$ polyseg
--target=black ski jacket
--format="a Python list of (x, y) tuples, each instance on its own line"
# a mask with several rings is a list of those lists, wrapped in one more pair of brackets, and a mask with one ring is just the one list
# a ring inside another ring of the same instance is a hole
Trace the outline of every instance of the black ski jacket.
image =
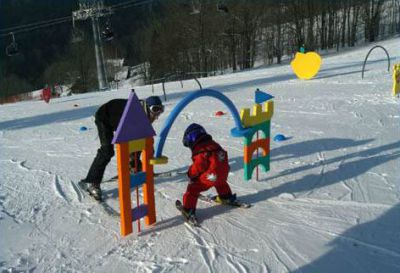
[(127, 102), (127, 99), (113, 99), (104, 104), (96, 111), (95, 118), (97, 122), (100, 122), (107, 126), (107, 127), (112, 128), (113, 131), (116, 131), (120, 120)]

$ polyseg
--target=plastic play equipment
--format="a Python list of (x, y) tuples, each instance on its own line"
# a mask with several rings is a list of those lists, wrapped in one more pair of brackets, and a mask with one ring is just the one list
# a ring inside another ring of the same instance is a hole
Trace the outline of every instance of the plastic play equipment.
[[(181, 88), (182, 87), (183, 89), (183, 77), (189, 74), (183, 72), (181, 73), (173, 73), (165, 75), (163, 79), (162, 80), (162, 87), (164, 95), (164, 101), (167, 101), (166, 91), (165, 87), (165, 83), (171, 78), (178, 77), (176, 76), (180, 77)], [(196, 76), (192, 74), (191, 77), (195, 80), (198, 85), (201, 91), (203, 89), (201, 84)], [(154, 91), (153, 92), (154, 94)]]
[(278, 142), (287, 140), (286, 139), (286, 137), (282, 134), (277, 134), (276, 136), (275, 134), (274, 141)]
[[(250, 132), (244, 136), (244, 178), (246, 181), (251, 180), (254, 169), (256, 169), (256, 179), (258, 182), (259, 170), (258, 165), (266, 172), (270, 170), (270, 133), (271, 123), (270, 121), (273, 115), (274, 107), (273, 101), (271, 100), (272, 96), (257, 89), (255, 93), (255, 103), (253, 106), (253, 113), (250, 115), (250, 109), (246, 108), (242, 109), (240, 115), (243, 126), (250, 129)], [(259, 149), (263, 150), (261, 156), (257, 153)], [(255, 134), (256, 136), (256, 141), (252, 141)], [(256, 158), (253, 158), (253, 155), (256, 150)], [(264, 105), (264, 111), (262, 108), (262, 102)], [(261, 131), (261, 137), (260, 139), (259, 131)]]
[(400, 92), (400, 62), (399, 64), (395, 64), (393, 68), (393, 96), (397, 96)]
[(183, 89), (183, 80), (186, 80), (191, 79), (195, 80), (198, 85), (201, 91), (201, 89), (203, 89), (201, 84), (198, 78), (192, 73), (179, 72), (175, 72), (173, 73), (169, 73), (165, 74), (162, 78), (154, 79), (151, 80), (147, 83), (152, 85), (152, 92), (154, 95), (154, 84), (160, 83), (161, 81), (163, 91), (164, 99), (164, 101), (167, 101), (166, 87), (165, 87), (167, 82), (172, 79), (176, 79), (180, 81), (181, 86)]
[(322, 60), (319, 54), (315, 52), (309, 52), (305, 53), (301, 52), (297, 52), (294, 59), (291, 63), (291, 66), (293, 71), (299, 79), (301, 79), (305, 80), (312, 79), (319, 72)]
[[(257, 103), (253, 107), (253, 111), (252, 115), (249, 108), (242, 109), (240, 115), (231, 100), (221, 93), (212, 89), (202, 89), (189, 94), (180, 101), (171, 112), (164, 124), (158, 137), (156, 145), (155, 158), (151, 160), (151, 164), (164, 164), (168, 162), (168, 158), (162, 154), (163, 148), (170, 129), (180, 112), (192, 101), (201, 97), (212, 97), (222, 102), (229, 110), (234, 120), (236, 127), (231, 129), (231, 135), (235, 137), (244, 137), (245, 139), (244, 149), (245, 173), (245, 179), (250, 180), (252, 172), (257, 165), (262, 165), (265, 171), (269, 171), (269, 142), (270, 122), (273, 112), (273, 102), (269, 101), (265, 102), (265, 111), (262, 110), (262, 105)], [(263, 157), (252, 160), (252, 153), (259, 148), (263, 148)], [(251, 138), (260, 130), (264, 133), (264, 138), (253, 143)]]
[(390, 57), (388, 52), (383, 46), (377, 45), (373, 47), (372, 47), (367, 54), (364, 61), (362, 71), (362, 80), (364, 77), (364, 72), (366, 64), (366, 62), (370, 54), (373, 50), (377, 48), (381, 48), (386, 54), (388, 62), (388, 72), (390, 72)]
[[(138, 232), (140, 232), (140, 219), (144, 217), (146, 225), (153, 225), (156, 221), (156, 217), (154, 191), (154, 171), (151, 162), (153, 155), (153, 139), (155, 132), (134, 91), (132, 90), (115, 134), (112, 143), (116, 145), (117, 154), (118, 182), (120, 210), (121, 230), (121, 235), (125, 236), (132, 233), (132, 221), (137, 221), (138, 225)], [(142, 171), (135, 170), (132, 174), (130, 170), (130, 154), (138, 151), (142, 151)], [(137, 205), (132, 211), (131, 204), (131, 189), (136, 188)], [(139, 205), (139, 188), (142, 184), (144, 204)], [(139, 126), (129, 126), (136, 123)]]
[(236, 108), (232, 102), (226, 96), (219, 92), (215, 90), (209, 89), (202, 89), (189, 94), (182, 99), (175, 107), (171, 112), (163, 126), (158, 138), (156, 146), (155, 156), (155, 160), (163, 158), (164, 161), (166, 157), (162, 157), (162, 152), (165, 142), (167, 136), (172, 125), (179, 114), (190, 102), (201, 97), (212, 97), (217, 99), (226, 105), (233, 117), (236, 127), (231, 130), (231, 134), (236, 137), (245, 135), (251, 129), (246, 129), (242, 126), (239, 114)]
[(255, 103), (260, 104), (264, 102), (274, 98), (275, 97), (271, 95), (261, 91), (257, 88), (255, 92)]

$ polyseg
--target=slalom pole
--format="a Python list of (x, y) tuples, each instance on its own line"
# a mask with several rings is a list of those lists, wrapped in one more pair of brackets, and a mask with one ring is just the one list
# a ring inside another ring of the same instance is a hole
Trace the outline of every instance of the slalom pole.
[[(139, 206), (139, 190), (137, 185), (136, 190), (137, 206), (138, 208)], [(142, 232), (141, 231), (141, 226), (139, 217), (137, 221), (138, 223), (138, 233)]]
[[(256, 169), (256, 180), (258, 183), (259, 179), (259, 167), (257, 164)], [(256, 140), (258, 143), (259, 137), (259, 133), (257, 130), (256, 137), (257, 139)], [(256, 157), (258, 160), (259, 156), (259, 152), (257, 147)]]
[[(135, 175), (138, 171), (138, 164), (137, 153), (139, 152), (135, 152), (134, 157), (134, 161), (135, 167), (134, 169)], [(139, 188), (140, 187), (136, 186), (136, 193), (137, 205), (137, 209), (139, 209), (139, 204), (140, 206), (139, 199)], [(138, 233), (142, 232), (141, 231), (140, 218), (137, 219), (138, 229)]]

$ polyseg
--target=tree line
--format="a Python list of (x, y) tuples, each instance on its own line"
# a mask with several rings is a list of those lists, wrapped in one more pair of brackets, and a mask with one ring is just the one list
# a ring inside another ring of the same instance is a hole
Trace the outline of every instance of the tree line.
[[(106, 19), (111, 22), (116, 38), (111, 42), (102, 44), (106, 60), (123, 58), (127, 66), (143, 64), (143, 77), (148, 83), (160, 81), (171, 74), (201, 77), (252, 68), (259, 60), (265, 64), (280, 63), (286, 58), (290, 58), (302, 47), (309, 51), (339, 50), (344, 47), (353, 47), (360, 43), (373, 42), (393, 36), (400, 32), (400, 0), (282, 0), (278, 1), (266, 0), (227, 0), (223, 1), (203, 0), (159, 0), (136, 8), (123, 10)], [(90, 24), (82, 22), (77, 25), (78, 32), (71, 32), (71, 25), (63, 26), (43, 31), (39, 40), (35, 33), (30, 33), (32, 49), (11, 58), (1, 55), (0, 72), (0, 88), (1, 96), (40, 88), (45, 84), (71, 84), (77, 92), (95, 90), (97, 86), (95, 61)], [(65, 13), (70, 13), (73, 0), (64, 0)], [(109, 67), (108, 74), (109, 81), (113, 81), (115, 71)], [(76, 33), (85, 37), (76, 43)], [(2, 48), (8, 44), (3, 39), (0, 43)], [(43, 46), (43, 38), (50, 41)], [(0, 12), (1, 16), (13, 14)], [(35, 1), (24, 0), (24, 4)], [(109, 0), (105, 4), (117, 2)]]
[(328, 0), (324, 1), (310, 0), (253, 1), (239, 0), (216, 2), (214, 1), (195, 1), (190, 5), (184, 3), (189, 1), (168, 1), (164, 4), (163, 11), (164, 15), (152, 20), (147, 28), (143, 30), (145, 39), (141, 45), (143, 49), (143, 59), (150, 63), (148, 75), (152, 78), (159, 78), (172, 71), (195, 72), (203, 76), (228, 70), (234, 71), (252, 68), (257, 60), (261, 57), (266, 64), (281, 63), (283, 56), (292, 56), (302, 45), (308, 50), (319, 51), (329, 49), (339, 50), (344, 47), (352, 47), (361, 42), (372, 42), (400, 33), (400, 2), (396, 0)]

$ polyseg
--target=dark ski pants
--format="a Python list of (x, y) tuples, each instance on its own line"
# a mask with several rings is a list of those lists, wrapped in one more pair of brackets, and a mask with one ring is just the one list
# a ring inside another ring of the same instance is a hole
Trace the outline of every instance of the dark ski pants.
[(97, 184), (98, 185), (101, 183), (106, 167), (114, 155), (114, 148), (112, 142), (113, 134), (113, 130), (102, 122), (96, 118), (95, 123), (98, 130), (98, 134), (100, 142), (100, 147), (97, 152), (97, 154), (93, 161), (85, 180), (89, 183)]
[[(86, 182), (95, 184), (99, 185), (101, 183), (106, 167), (114, 155), (114, 145), (112, 144), (113, 134), (113, 129), (105, 124), (101, 121), (96, 118), (95, 123), (97, 127), (100, 144), (101, 145), (97, 152), (97, 154), (93, 161), (86, 178)], [(140, 159), (141, 152), (136, 152), (131, 154), (130, 159), (130, 165), (133, 170), (135, 167), (135, 162), (137, 162), (138, 167), (137, 171), (141, 171), (142, 165)]]
[(184, 195), (183, 196), (183, 207), (186, 209), (196, 209), (197, 201), (199, 196), (201, 192), (206, 191), (212, 187), (216, 187), (215, 188), (219, 196), (230, 196), (232, 193), (229, 185), (226, 181), (226, 179), (222, 179), (222, 180), (214, 182), (199, 180), (198, 180), (194, 182), (190, 182), (187, 187), (187, 189)]

